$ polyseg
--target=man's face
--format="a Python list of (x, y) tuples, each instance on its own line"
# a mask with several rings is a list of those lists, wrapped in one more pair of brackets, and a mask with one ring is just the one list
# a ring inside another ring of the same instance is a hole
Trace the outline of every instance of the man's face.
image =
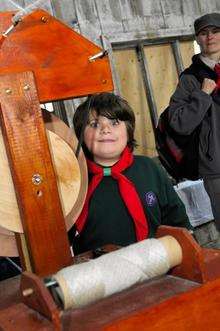
[(197, 42), (200, 46), (202, 54), (209, 57), (210, 56), (215, 55), (215, 54), (220, 56), (220, 28), (212, 26), (208, 26), (200, 31), (198, 35), (196, 37)]

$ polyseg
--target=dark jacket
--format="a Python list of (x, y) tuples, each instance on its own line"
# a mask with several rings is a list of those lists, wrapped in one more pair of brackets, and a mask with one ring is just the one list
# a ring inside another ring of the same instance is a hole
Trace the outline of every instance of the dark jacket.
[[(86, 224), (79, 237), (75, 239), (73, 245), (74, 253), (78, 254), (85, 251), (97, 248), (106, 244), (114, 244), (124, 246), (136, 242), (135, 230), (133, 221), (119, 193), (117, 181), (110, 177), (104, 177), (94, 192), (90, 202), (88, 219)], [(149, 237), (154, 237), (157, 227), (162, 224), (167, 225), (191, 228), (184, 206), (180, 199), (174, 190), (170, 181), (164, 171), (149, 158), (142, 156), (135, 156), (133, 164), (127, 169), (123, 173), (126, 177), (134, 183), (142, 203), (146, 215), (148, 219), (149, 230)]]
[(195, 55), (192, 59), (192, 65), (181, 74), (180, 80), (176, 90), (171, 98), (170, 105), (170, 125), (175, 131), (181, 134), (189, 134), (197, 127), (201, 124), (201, 127), (199, 141), (199, 172), (202, 177), (210, 177), (214, 178), (220, 177), (220, 91), (214, 91), (211, 96), (201, 90), (201, 86), (204, 78), (209, 78), (216, 81), (217, 77), (216, 73), (212, 70), (200, 60), (199, 55)]

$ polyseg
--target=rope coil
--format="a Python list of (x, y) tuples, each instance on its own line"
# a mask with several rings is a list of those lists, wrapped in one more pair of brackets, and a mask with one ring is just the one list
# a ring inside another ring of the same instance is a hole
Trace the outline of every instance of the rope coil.
[(59, 285), (58, 291), (63, 303), (64, 309), (77, 308), (87, 305), (93, 302), (119, 292), (141, 282), (163, 274), (167, 273), (170, 268), (181, 263), (182, 257), (182, 253), (181, 248), (176, 239), (170, 236), (167, 236), (160, 239), (148, 239), (131, 245), (110, 253), (103, 255), (95, 260), (71, 266), (63, 269), (53, 276)]

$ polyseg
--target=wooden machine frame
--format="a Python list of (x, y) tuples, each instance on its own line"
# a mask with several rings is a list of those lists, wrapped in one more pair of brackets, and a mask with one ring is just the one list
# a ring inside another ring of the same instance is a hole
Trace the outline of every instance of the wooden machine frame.
[[(40, 102), (65, 99), (113, 89), (110, 69), (106, 53), (45, 12), (40, 10), (27, 16), (16, 26), (11, 34), (3, 43), (0, 50), (0, 84), (1, 126), (14, 184), (24, 231), (24, 238), (20, 235), (16, 236), (18, 246), (24, 269), (29, 270), (23, 273), (21, 279), (11, 279), (1, 282), (0, 330), (79, 330), (187, 330), (215, 330), (220, 322), (218, 311), (220, 307), (220, 250), (202, 249), (194, 240), (187, 230), (169, 227), (161, 227), (156, 235), (171, 234), (177, 239), (183, 249), (183, 263), (174, 269), (169, 274), (133, 287), (82, 309), (64, 311), (57, 307), (43, 280), (46, 277), (66, 266), (91, 257), (91, 252), (75, 258), (71, 256), (53, 168), (40, 107)], [(0, 23), (2, 32), (9, 26), (13, 13), (0, 13)]]

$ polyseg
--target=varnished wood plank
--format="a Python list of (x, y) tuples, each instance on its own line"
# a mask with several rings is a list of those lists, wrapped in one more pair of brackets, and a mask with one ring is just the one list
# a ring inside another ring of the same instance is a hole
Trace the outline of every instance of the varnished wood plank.
[[(102, 51), (102, 49), (80, 35), (44, 11), (38, 10), (25, 17), (13, 30), (4, 41), (0, 49), (0, 74), (25, 71), (30, 70), (34, 72), (36, 80), (40, 102), (44, 102), (71, 98), (90, 94), (98, 92), (113, 90), (110, 66), (107, 56), (100, 58), (95, 61), (89, 61), (90, 57)], [(12, 13), (0, 13), (0, 30), (5, 31), (11, 24)]]
[(17, 304), (17, 303), (21, 302), (21, 296), (19, 291), (20, 283), (20, 276), (16, 276), (2, 281), (0, 281), (0, 292), (1, 296), (0, 305), (0, 311), (8, 307), (13, 304)]
[[(80, 331), (103, 330), (110, 325), (118, 324), (119, 321), (133, 318), (137, 312), (142, 312), (143, 310), (150, 311), (156, 306), (163, 302), (167, 302), (171, 298), (176, 295), (180, 295), (185, 292), (199, 286), (197, 283), (170, 276), (164, 276), (133, 287), (130, 289), (106, 298), (84, 308), (64, 311), (62, 315), (62, 323), (64, 331), (70, 331), (75, 330)], [(0, 311), (0, 326), (8, 327), (16, 321), (17, 329), (18, 331), (23, 330), (21, 327), (22, 323), (28, 326), (31, 321), (35, 320), (35, 324), (31, 324), (33, 328), (39, 327), (39, 314), (33, 312), (33, 310), (23, 305), (19, 304)], [(49, 323), (47, 328), (45, 324), (45, 320), (41, 316), (42, 322), (42, 326), (45, 325), (45, 330), (49, 330)], [(144, 326), (131, 330), (142, 330)], [(6, 331), (13, 331), (9, 327)], [(5, 286), (7, 283), (5, 280)]]
[(181, 295), (175, 296), (153, 307), (144, 309), (129, 317), (126, 317), (117, 322), (113, 322), (110, 326), (105, 327), (103, 330), (108, 331), (122, 331), (145, 330), (158, 331), (177, 330), (181, 331), (194, 330), (204, 331), (211, 330), (218, 330), (220, 321), (219, 313), (220, 305), (220, 279), (218, 279)]
[[(121, 321), (132, 318), (139, 311), (141, 312), (145, 309), (150, 311), (155, 305), (159, 305), (161, 302), (166, 301), (173, 296), (184, 292), (198, 286), (199, 284), (171, 276), (164, 276), (135, 286), (130, 289), (114, 295), (82, 309), (73, 310), (64, 312), (63, 319), (63, 323), (65, 330), (70, 331), (74, 326), (78, 331), (101, 330), (108, 329), (108, 326), (112, 324), (116, 324), (115, 331), (120, 323), (117, 321)], [(133, 330), (143, 330), (144, 325), (140, 325), (136, 328), (133, 323)], [(148, 331), (151, 325), (148, 324)], [(82, 317), (86, 315), (86, 320)], [(117, 330), (124, 330), (122, 325), (122, 328)]]
[(21, 303), (17, 304), (10, 307), (4, 311), (0, 311), (0, 330), (14, 331), (15, 329), (21, 331), (59, 331), (54, 329), (54, 327), (51, 322), (38, 313), (24, 305), (25, 304)]
[[(0, 90), (1, 120), (3, 133), (15, 188), (25, 236), (28, 243), (29, 251), (32, 267), (34, 272), (40, 275), (48, 275), (65, 266), (71, 264), (71, 258), (65, 224), (59, 197), (56, 181), (45, 130), (33, 76), (34, 75), (30, 72), (8, 75), (2, 75), (0, 81)], [(34, 175), (39, 175), (40, 181), (38, 186), (34, 180)]]

